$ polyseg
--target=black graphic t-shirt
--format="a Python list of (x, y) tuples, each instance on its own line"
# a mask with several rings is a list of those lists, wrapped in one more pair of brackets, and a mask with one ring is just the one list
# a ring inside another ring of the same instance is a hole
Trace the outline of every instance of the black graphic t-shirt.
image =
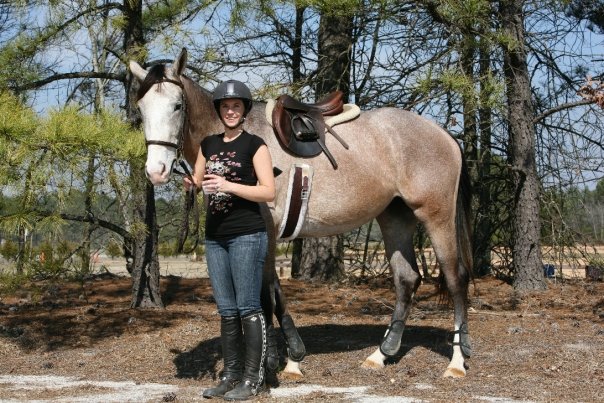
[[(211, 135), (203, 139), (201, 143), (201, 149), (206, 161), (206, 174), (214, 174), (222, 176), (228, 181), (250, 186), (257, 185), (257, 179), (253, 165), (253, 158), (258, 149), (266, 143), (259, 137), (244, 131), (237, 138), (229, 142), (224, 142), (224, 134)], [(209, 195), (209, 207), (206, 219), (205, 232), (207, 238), (216, 239), (249, 234), (264, 231), (266, 227), (261, 215), (258, 203), (230, 194), (222, 192), (218, 192)]]

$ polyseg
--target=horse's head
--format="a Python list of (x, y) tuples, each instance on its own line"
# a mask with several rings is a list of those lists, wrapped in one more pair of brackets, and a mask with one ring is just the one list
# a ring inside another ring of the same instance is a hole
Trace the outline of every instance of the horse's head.
[(187, 53), (184, 48), (170, 69), (163, 65), (157, 65), (147, 70), (134, 61), (130, 62), (129, 66), (132, 73), (139, 82), (140, 86), (137, 98), (137, 105), (141, 114), (147, 147), (147, 158), (145, 168), (146, 175), (154, 185), (160, 185), (168, 182), (175, 164), (178, 160), (182, 151), (184, 138), (186, 107), (184, 88), (180, 76), (186, 64)]

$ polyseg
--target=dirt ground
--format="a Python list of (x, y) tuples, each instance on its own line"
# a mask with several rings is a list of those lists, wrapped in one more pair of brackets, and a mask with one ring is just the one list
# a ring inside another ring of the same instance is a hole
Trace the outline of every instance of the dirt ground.
[[(416, 297), (416, 304), (407, 323), (400, 355), (381, 370), (366, 370), (360, 365), (377, 347), (390, 320), (394, 295), (390, 279), (378, 284), (350, 285), (309, 284), (293, 279), (283, 279), (282, 284), (308, 353), (301, 366), (304, 376), (302, 380), (289, 380), (279, 375), (270, 391), (256, 398), (259, 402), (272, 401), (439, 402), (462, 401), (519, 402), (568, 401), (601, 402), (604, 395), (604, 283), (581, 280), (548, 280), (549, 290), (531, 295), (516, 295), (510, 286), (494, 278), (477, 279), (471, 288), (470, 333), (473, 344), (473, 356), (468, 362), (467, 376), (462, 379), (441, 378), (451, 356), (452, 308), (439, 304), (432, 284), (422, 284)], [(219, 322), (208, 279), (170, 276), (161, 278), (166, 309), (136, 310), (129, 308), (131, 280), (107, 273), (94, 277), (83, 283), (64, 284), (36, 283), (14, 295), (2, 295), (0, 301), (0, 402), (38, 401), (45, 402), (203, 401), (201, 391), (214, 383), (221, 366), (219, 342)]]

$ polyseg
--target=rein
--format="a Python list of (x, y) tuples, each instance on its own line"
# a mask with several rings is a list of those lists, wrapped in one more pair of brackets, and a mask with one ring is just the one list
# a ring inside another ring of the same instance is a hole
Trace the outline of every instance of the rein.
[[(174, 168), (174, 173), (181, 175), (188, 178), (193, 183), (192, 175), (186, 163), (182, 158), (185, 132), (187, 127), (186, 123), (187, 109), (187, 105), (184, 86), (182, 82), (170, 79), (165, 77), (155, 83), (159, 84), (166, 82), (174, 84), (180, 87), (182, 91), (182, 103), (183, 113), (185, 117), (183, 124), (176, 143), (168, 141), (158, 140), (146, 140), (146, 146), (153, 145), (157, 145), (172, 148), (176, 150), (177, 154), (176, 160), (178, 164), (183, 170), (183, 173)], [(199, 243), (199, 209), (196, 196), (196, 187), (192, 186), (187, 192), (184, 205), (184, 216), (178, 237), (177, 248), (177, 253), (183, 253), (184, 245), (189, 233), (189, 223), (191, 212), (193, 212), (194, 219), (193, 232), (195, 235), (195, 240), (191, 249), (184, 252), (188, 254), (195, 250)]]

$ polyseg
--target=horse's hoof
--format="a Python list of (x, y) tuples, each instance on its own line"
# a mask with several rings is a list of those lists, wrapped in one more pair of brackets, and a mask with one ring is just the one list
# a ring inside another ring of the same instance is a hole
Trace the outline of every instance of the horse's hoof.
[(382, 362), (378, 362), (371, 360), (368, 357), (361, 365), (362, 368), (369, 369), (380, 369), (384, 368), (384, 363)]
[(290, 381), (299, 381), (303, 379), (304, 377), (302, 373), (298, 371), (299, 372), (286, 372), (285, 370), (281, 372), (279, 377), (283, 380)]
[(300, 369), (300, 362), (288, 360), (286, 366), (280, 374), (280, 378), (284, 380), (297, 381), (301, 380), (304, 377)]
[(385, 367), (384, 363), (387, 357), (380, 351), (380, 348), (378, 348), (368, 357), (365, 360), (361, 365), (362, 368), (373, 369), (381, 369)]
[(466, 372), (465, 369), (455, 368), (447, 368), (447, 369), (443, 375), (444, 378), (462, 378), (466, 376)]

